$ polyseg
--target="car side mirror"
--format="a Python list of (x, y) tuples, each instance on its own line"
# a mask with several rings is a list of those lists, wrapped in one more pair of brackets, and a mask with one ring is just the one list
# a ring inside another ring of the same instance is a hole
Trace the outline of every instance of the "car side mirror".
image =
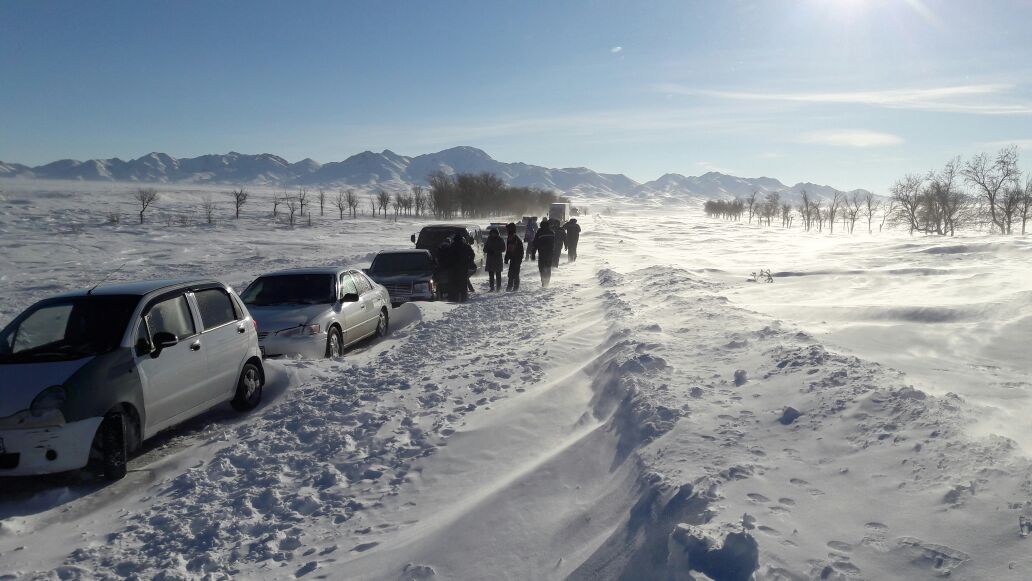
[(414, 234), (413, 233), (410, 237), (411, 241), (413, 244), (416, 243), (416, 235)]
[(152, 353), (152, 357), (158, 357), (162, 350), (176, 345), (179, 341), (177, 336), (168, 332), (159, 332), (154, 334), (153, 338), (154, 350)]
[(358, 302), (360, 298), (358, 294), (354, 293), (347, 293), (342, 296), (341, 301), (344, 302)]

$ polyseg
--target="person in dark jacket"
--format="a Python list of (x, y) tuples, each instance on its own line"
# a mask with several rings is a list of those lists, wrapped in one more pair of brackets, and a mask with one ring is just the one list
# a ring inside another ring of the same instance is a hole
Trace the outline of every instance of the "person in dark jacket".
[(542, 283), (542, 287), (547, 287), (550, 280), (553, 261), (548, 258), (553, 256), (555, 244), (555, 236), (548, 221), (544, 221), (535, 236), (534, 243), (539, 254), (538, 265)]
[(453, 260), (450, 271), (452, 294), (452, 300), (462, 303), (468, 301), (468, 291), (470, 271), (476, 268), (475, 263), (475, 253), (463, 235), (457, 233), (453, 237), (451, 248)]
[(452, 295), (452, 273), (454, 262), (454, 253), (452, 244), (452, 240), (449, 236), (438, 248), (436, 265), (434, 277), (440, 298), (447, 300), (456, 300)]
[(566, 237), (566, 245), (569, 262), (575, 262), (577, 258), (577, 248), (579, 241), (579, 237), (581, 232), (581, 228), (574, 217), (565, 225)]
[(485, 257), (485, 269), (488, 273), (490, 285), (490, 292), (501, 291), (501, 273), (503, 266), (503, 256), (506, 250), (506, 243), (500, 236), (499, 231), (495, 228), (489, 229), (489, 235), (483, 246)]
[(565, 244), (566, 237), (565, 230), (560, 225), (559, 220), (551, 220), (550, 222), (555, 238), (554, 250), (552, 256), (553, 268), (558, 268), (560, 263), (561, 254)]
[(532, 261), (536, 260), (536, 252), (534, 242), (535, 237), (539, 227), (537, 221), (537, 217), (530, 217), (527, 221), (524, 240), (526, 248), (526, 258)]
[(524, 258), (524, 245), (520, 239), (516, 234), (516, 224), (510, 223), (505, 226), (507, 231), (506, 250), (504, 261), (508, 264), (507, 287), (506, 292), (513, 292), (519, 290), (521, 264)]

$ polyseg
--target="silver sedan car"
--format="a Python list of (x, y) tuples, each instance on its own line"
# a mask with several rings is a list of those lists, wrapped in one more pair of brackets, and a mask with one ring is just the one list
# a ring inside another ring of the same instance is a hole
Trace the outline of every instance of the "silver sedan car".
[(385, 335), (388, 331), (391, 312), (391, 303), (388, 291), (358, 270), (332, 267), (294, 269), (265, 274), (257, 278), (240, 295), (258, 326), (258, 340), (263, 356), (298, 355), (310, 358), (341, 356), (344, 348), (368, 337)]

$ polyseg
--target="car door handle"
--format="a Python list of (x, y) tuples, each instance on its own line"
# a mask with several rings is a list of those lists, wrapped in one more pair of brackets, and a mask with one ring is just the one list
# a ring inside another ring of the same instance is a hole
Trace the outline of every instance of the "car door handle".
[(237, 332), (242, 334), (246, 332), (246, 327), (242, 324), (237, 326)]
[(199, 351), (201, 348), (201, 343), (200, 341), (196, 341), (190, 345), (190, 349), (193, 351)]

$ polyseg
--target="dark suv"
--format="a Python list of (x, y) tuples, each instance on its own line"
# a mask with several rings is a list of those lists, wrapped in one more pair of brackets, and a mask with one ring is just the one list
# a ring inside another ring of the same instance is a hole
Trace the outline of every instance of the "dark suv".
[[(450, 224), (438, 224), (423, 227), (418, 235), (412, 235), (411, 240), (415, 243), (416, 249), (429, 251), (436, 262), (439, 249), (445, 240), (457, 234), (462, 234), (473, 249), (477, 269), (482, 269), (484, 265), (483, 243), (481, 227), (474, 225)], [(474, 274), (475, 270), (470, 273)]]
[(436, 285), (434, 279), (436, 263), (430, 251), (421, 249), (382, 251), (375, 256), (369, 268), (364, 270), (368, 276), (387, 289), (393, 306), (409, 301), (432, 300), (436, 299)]

